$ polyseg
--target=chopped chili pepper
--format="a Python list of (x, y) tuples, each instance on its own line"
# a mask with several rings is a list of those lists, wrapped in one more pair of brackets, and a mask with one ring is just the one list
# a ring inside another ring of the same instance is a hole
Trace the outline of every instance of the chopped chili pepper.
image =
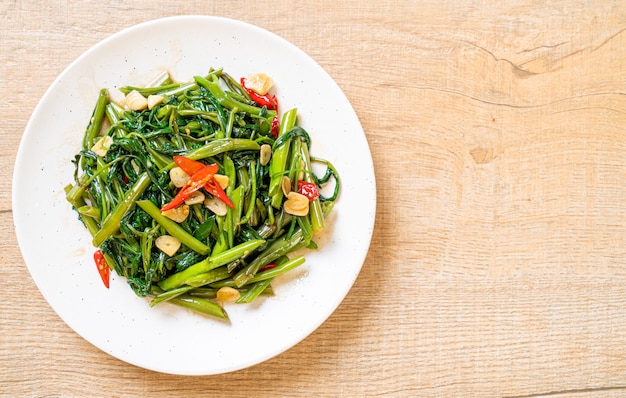
[(94, 260), (101, 278), (106, 288), (108, 289), (110, 284), (110, 268), (107, 263), (102, 252), (99, 248), (94, 254)]
[(270, 110), (278, 110), (278, 101), (276, 96), (271, 96), (267, 94), (265, 95), (261, 95), (257, 93), (251, 89), (247, 88), (245, 84), (245, 78), (242, 77), (240, 80), (241, 85), (248, 94), (252, 100), (261, 106), (265, 106)]
[(278, 137), (279, 125), (279, 120), (278, 115), (274, 117), (271, 124), (271, 130), (270, 130), (273, 137), (276, 138)]
[(302, 194), (308, 198), (309, 202), (312, 202), (320, 196), (318, 188), (315, 183), (302, 181), (298, 181), (298, 193)]
[[(216, 197), (226, 204), (230, 209), (235, 207), (224, 191), (214, 178), (214, 175), (217, 171), (217, 165), (210, 165), (215, 167), (215, 172), (213, 172), (208, 180), (204, 184), (204, 189), (212, 195)], [(186, 173), (191, 176), (190, 180), (201, 170), (206, 167), (203, 163), (183, 156), (174, 156), (173, 159), (176, 164)], [(175, 208), (184, 202), (188, 196), (188, 194), (184, 199), (171, 207), (169, 208)], [(179, 194), (186, 188), (184, 186)], [(173, 201), (169, 203), (175, 202)], [(160, 209), (164, 211), (166, 210)]]
[(216, 197), (226, 204), (226, 205), (232, 209), (234, 206), (232, 202), (227, 195), (223, 189), (215, 179), (213, 179), (206, 183), (204, 187), (207, 192)]
[(161, 208), (162, 212), (178, 207), (182, 204), (194, 193), (206, 185), (209, 181), (213, 180), (213, 175), (217, 172), (218, 168), (217, 164), (211, 164), (204, 167), (192, 175), (187, 183), (180, 190), (173, 200)]
[(272, 269), (277, 267), (278, 266), (274, 263), (270, 263), (260, 268), (259, 271), (260, 272)]
[(206, 165), (198, 161), (188, 158), (184, 156), (174, 156), (173, 159), (176, 164), (186, 173), (191, 176), (206, 166)]

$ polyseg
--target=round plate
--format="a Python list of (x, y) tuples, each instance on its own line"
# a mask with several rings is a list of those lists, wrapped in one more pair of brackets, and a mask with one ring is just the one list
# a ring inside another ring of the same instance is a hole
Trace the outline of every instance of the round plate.
[[(38, 288), (54, 310), (77, 333), (104, 352), (134, 365), (161, 372), (184, 375), (203, 375), (223, 373), (248, 367), (278, 355), (301, 341), (330, 316), (349, 291), (361, 269), (370, 244), (376, 209), (375, 179), (370, 151), (363, 130), (351, 105), (333, 79), (310, 57), (287, 41), (256, 26), (229, 19), (205, 16), (184, 16), (155, 20), (131, 27), (109, 37), (86, 52), (66, 68), (46, 92), (29, 120), (17, 154), (13, 184), (13, 211), (18, 241), (27, 266)], [(147, 299), (136, 297), (124, 279), (113, 275), (110, 289), (104, 288), (94, 265), (91, 238), (64, 197), (64, 187), (72, 181), (73, 166), (71, 161), (78, 150), (100, 88), (146, 84), (166, 69), (178, 81), (190, 81), (194, 75), (206, 74), (210, 68), (222, 68), (235, 78), (262, 71), (272, 77), (282, 110), (298, 107), (300, 125), (310, 133), (312, 141), (311, 154), (330, 160), (339, 171), (343, 183), (341, 193), (323, 235), (317, 237), (319, 250), (306, 252), (306, 263), (273, 283), (276, 295), (248, 305), (227, 304), (230, 322), (224, 323), (166, 303), (150, 309)]]

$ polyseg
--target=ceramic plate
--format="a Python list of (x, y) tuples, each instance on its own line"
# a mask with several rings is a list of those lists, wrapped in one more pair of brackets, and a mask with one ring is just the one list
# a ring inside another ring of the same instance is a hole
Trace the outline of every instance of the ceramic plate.
[[(13, 209), (17, 238), (28, 269), (40, 291), (57, 314), (77, 333), (104, 352), (134, 365), (160, 372), (185, 375), (207, 375), (233, 371), (254, 365), (280, 354), (305, 338), (330, 316), (347, 294), (359, 273), (368, 251), (374, 224), (376, 202), (373, 164), (364, 132), (352, 107), (336, 83), (314, 60), (289, 42), (261, 28), (234, 20), (205, 16), (183, 16), (150, 21), (121, 31), (91, 48), (66, 68), (46, 92), (29, 120), (17, 154), (13, 186)], [(342, 179), (342, 191), (328, 222), (326, 234), (318, 238), (320, 249), (306, 254), (306, 263), (274, 282), (275, 296), (261, 299), (249, 305), (227, 305), (231, 323), (223, 323), (166, 303), (150, 309), (147, 300), (135, 296), (124, 279), (113, 275), (110, 289), (105, 289), (93, 264), (91, 238), (64, 197), (64, 187), (72, 181), (72, 159), (78, 150), (100, 88), (145, 84), (166, 69), (177, 81), (190, 81), (194, 75), (207, 73), (210, 68), (222, 68), (235, 78), (262, 71), (273, 78), (282, 110), (298, 107), (299, 122), (312, 136), (311, 154), (334, 162)]]

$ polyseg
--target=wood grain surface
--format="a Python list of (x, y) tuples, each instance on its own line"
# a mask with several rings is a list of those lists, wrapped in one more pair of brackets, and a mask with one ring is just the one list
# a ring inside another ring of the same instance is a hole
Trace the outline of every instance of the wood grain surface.
[[(5, 182), (0, 190), (0, 396), (12, 397), (186, 397), (203, 396), (332, 397), (626, 397), (626, 11), (625, 1), (498, 1), (318, 1), (314, 2), (116, 1), (5, 1), (0, 2), (0, 175)], [(229, 374), (207, 377), (170, 376), (140, 369), (108, 356), (71, 331), (48, 305), (30, 278), (15, 239), (11, 202), (11, 181), (16, 152), (28, 118), (48, 86), (69, 63), (96, 43), (119, 30), (150, 19), (181, 14), (219, 15), (252, 23), (284, 37), (313, 57), (337, 82), (352, 103), (365, 130), (375, 164), (378, 190), (376, 226), (371, 247), (359, 278), (341, 306), (318, 330), (287, 352), (257, 366)]]

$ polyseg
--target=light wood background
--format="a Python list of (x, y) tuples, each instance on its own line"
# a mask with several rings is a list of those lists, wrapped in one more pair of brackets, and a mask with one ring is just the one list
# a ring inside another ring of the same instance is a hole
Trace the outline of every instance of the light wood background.
[[(622, 1), (498, 1), (349, 1), (281, 2), (237, 1), (29, 1), (5, 0), (0, 3), (0, 175), (4, 183), (0, 189), (0, 395), (15, 397), (191, 397), (196, 396), (339, 397), (626, 397), (626, 50), (626, 3)], [(122, 29), (150, 19), (181, 14), (219, 15), (254, 23), (291, 41), (320, 63), (346, 93), (362, 122), (374, 159), (378, 189), (376, 226), (370, 251), (358, 280), (341, 306), (316, 332), (287, 352), (260, 365), (233, 373), (208, 377), (182, 377), (159, 374), (128, 365), (96, 349), (67, 327), (46, 303), (27, 272), (13, 233), (11, 182), (16, 151), (29, 116), (47, 87), (70, 62), (97, 42)]]

